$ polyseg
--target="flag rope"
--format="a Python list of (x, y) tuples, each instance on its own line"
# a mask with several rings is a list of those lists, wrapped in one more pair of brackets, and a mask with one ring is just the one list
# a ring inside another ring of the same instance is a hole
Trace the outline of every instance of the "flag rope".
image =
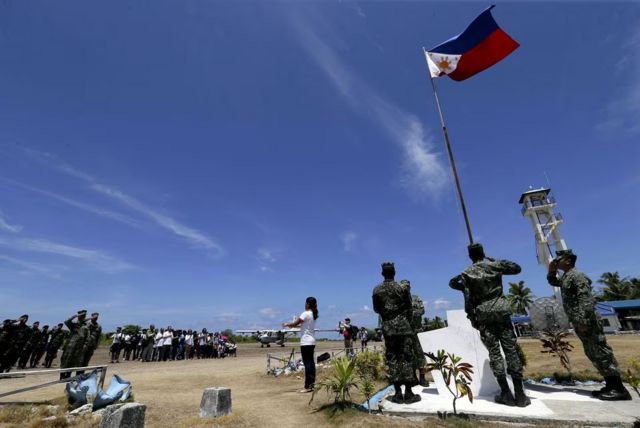
[[(431, 75), (428, 62), (427, 63), (427, 70), (428, 68), (432, 88), (439, 116), (442, 130), (448, 155), (456, 186), (457, 192), (463, 215), (470, 245), (474, 243), (467, 212), (457, 171), (450, 143), (447, 129), (445, 123), (439, 99), (436, 88), (434, 79)], [(426, 49), (423, 46), (423, 50), (425, 57), (425, 61), (428, 61), (426, 57), (427, 53)]]

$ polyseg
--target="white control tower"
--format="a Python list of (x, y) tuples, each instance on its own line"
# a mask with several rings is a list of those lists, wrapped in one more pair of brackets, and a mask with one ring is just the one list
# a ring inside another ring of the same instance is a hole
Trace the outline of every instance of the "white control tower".
[[(536, 250), (538, 263), (542, 265), (546, 268), (551, 260), (555, 257), (556, 250), (566, 250), (567, 246), (560, 232), (560, 226), (563, 222), (563, 218), (561, 214), (555, 211), (557, 204), (554, 197), (550, 195), (550, 188), (529, 189), (520, 196), (519, 203), (523, 205), (521, 211), (523, 216), (529, 218), (533, 228), (536, 245)], [(557, 301), (561, 303), (560, 289), (554, 288)]]

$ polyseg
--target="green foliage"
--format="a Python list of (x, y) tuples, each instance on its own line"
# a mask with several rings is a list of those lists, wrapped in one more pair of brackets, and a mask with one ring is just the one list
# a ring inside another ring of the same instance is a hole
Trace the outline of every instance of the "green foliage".
[[(470, 402), (473, 403), (473, 395), (470, 387), (470, 383), (472, 379), (473, 367), (470, 363), (461, 362), (461, 358), (442, 349), (437, 351), (436, 356), (432, 353), (424, 353), (432, 361), (427, 363), (426, 367), (428, 372), (435, 370), (440, 372), (445, 382), (447, 388), (453, 397), (453, 407), (454, 415), (457, 415), (456, 401), (460, 398), (467, 396)], [(453, 390), (450, 384), (453, 379), (454, 385)]]
[(347, 407), (351, 404), (351, 389), (360, 389), (359, 381), (355, 367), (355, 359), (342, 357), (332, 360), (332, 373), (326, 378), (316, 384), (309, 403), (310, 405), (318, 391), (325, 390), (328, 396), (333, 396), (334, 402), (334, 407), (343, 409)]
[(371, 412), (370, 405), (370, 400), (376, 391), (376, 384), (372, 378), (362, 374), (359, 378), (359, 389), (365, 397), (367, 404), (367, 408), (369, 413)]
[(625, 374), (625, 379), (629, 384), (634, 391), (640, 396), (640, 361), (634, 359), (630, 361), (630, 368), (628, 368)]
[(513, 311), (517, 314), (525, 315), (528, 313), (528, 309), (533, 302), (531, 289), (525, 286), (525, 281), (520, 281), (517, 283), (511, 282), (509, 283), (510, 289), (507, 298), (511, 305)]
[(636, 299), (640, 298), (640, 278), (620, 277), (619, 272), (604, 272), (597, 282), (604, 285), (596, 296), (598, 300), (604, 301), (625, 300)]
[(138, 325), (135, 325), (129, 324), (122, 327), (122, 333), (131, 335), (136, 334), (143, 329)]
[(569, 373), (570, 379), (572, 373), (570, 360), (568, 353), (571, 352), (574, 347), (567, 339), (569, 333), (558, 329), (547, 329), (542, 334), (541, 340), (543, 349), (540, 353), (546, 353), (559, 358), (562, 365), (567, 371)]
[(438, 316), (437, 316), (432, 319), (427, 317), (426, 316), (423, 320), (422, 327), (422, 331), (429, 331), (438, 329), (443, 328), (447, 326), (447, 322)]
[(355, 360), (355, 365), (358, 377), (370, 379), (373, 381), (382, 379), (385, 377), (384, 364), (384, 359), (382, 353), (366, 349), (366, 350), (356, 355)]

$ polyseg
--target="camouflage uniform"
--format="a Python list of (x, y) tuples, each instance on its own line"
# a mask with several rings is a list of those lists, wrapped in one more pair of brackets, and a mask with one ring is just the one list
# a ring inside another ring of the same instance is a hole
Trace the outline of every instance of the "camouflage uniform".
[(83, 350), (89, 334), (89, 330), (86, 320), (74, 322), (73, 317), (66, 320), (65, 323), (70, 332), (69, 340), (64, 349), (61, 359), (61, 368), (75, 367), (82, 366), (83, 360)]
[(13, 324), (10, 330), (7, 347), (0, 366), (0, 372), (6, 371), (8, 372), (18, 360), (21, 354), (21, 352), (29, 340), (32, 330), (26, 323), (22, 324), (18, 323), (17, 324)]
[(546, 277), (550, 285), (560, 287), (564, 309), (576, 333), (583, 345), (585, 353), (592, 363), (603, 377), (612, 376), (620, 376), (620, 370), (611, 348), (607, 343), (603, 330), (602, 324), (595, 310), (595, 300), (592, 293), (591, 280), (582, 272), (574, 267), (559, 278), (554, 274), (550, 274)]
[(505, 376), (505, 363), (501, 353), (501, 346), (507, 362), (507, 372), (514, 377), (522, 377), (523, 368), (517, 349), (516, 339), (511, 322), (511, 308), (503, 294), (502, 275), (514, 275), (520, 273), (521, 269), (516, 263), (506, 260), (497, 260), (485, 258), (470, 266), (460, 275), (453, 278), (450, 282), (450, 287), (463, 292), (465, 303), (465, 310), (472, 325), (479, 330), (482, 341), (489, 353), (491, 368), (495, 377), (500, 378)]
[(415, 333), (415, 358), (414, 356), (415, 369), (419, 369), (425, 367), (425, 357), (418, 338), (416, 335), (422, 331), (422, 323), (423, 317), (425, 313), (425, 309), (424, 304), (421, 298), (417, 295), (412, 295), (412, 310), (413, 314), (412, 321), (412, 326)]
[(57, 352), (63, 343), (65, 338), (65, 331), (61, 328), (56, 328), (51, 332), (51, 337), (46, 349), (45, 366), (46, 368), (50, 368), (53, 361), (57, 356)]
[(413, 381), (415, 374), (415, 364), (414, 360), (417, 337), (411, 325), (413, 315), (410, 291), (408, 287), (393, 280), (386, 280), (374, 288), (373, 295), (373, 310), (380, 315), (382, 320), (382, 330), (385, 342), (385, 350), (388, 369), (388, 373), (393, 383), (408, 383)]
[(42, 333), (37, 325), (34, 325), (31, 329), (29, 333), (29, 337), (26, 343), (22, 349), (21, 354), (19, 360), (19, 367), (24, 370), (29, 362), (29, 361), (33, 351), (35, 350), (39, 343), (42, 337)]
[(83, 353), (82, 366), (88, 366), (92, 356), (94, 352), (97, 348), (99, 344), (102, 333), (102, 328), (98, 322), (94, 323), (90, 321), (87, 324), (88, 332), (87, 339), (84, 346)]

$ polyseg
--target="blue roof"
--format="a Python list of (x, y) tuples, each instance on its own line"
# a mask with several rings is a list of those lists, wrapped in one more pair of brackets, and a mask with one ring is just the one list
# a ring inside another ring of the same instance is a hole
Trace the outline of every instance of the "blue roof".
[(599, 315), (603, 316), (608, 315), (615, 315), (616, 313), (615, 309), (607, 304), (605, 304), (609, 302), (600, 302), (596, 303), (595, 308)]
[(531, 318), (529, 315), (512, 315), (511, 317), (511, 321), (514, 323), (526, 323), (530, 322)]
[(597, 302), (597, 306), (601, 305), (608, 306), (614, 309), (640, 309), (640, 299), (635, 299), (631, 300), (627, 300), (609, 301)]

